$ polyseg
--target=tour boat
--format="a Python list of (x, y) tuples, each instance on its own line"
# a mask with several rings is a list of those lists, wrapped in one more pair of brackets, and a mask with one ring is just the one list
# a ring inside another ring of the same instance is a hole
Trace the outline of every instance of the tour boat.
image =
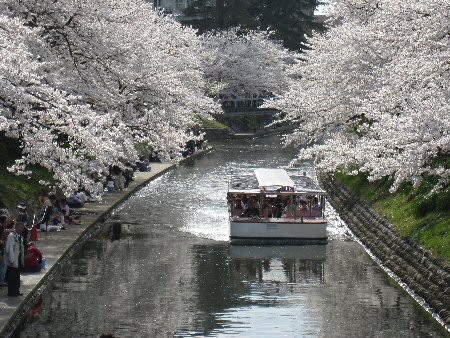
[(303, 173), (289, 173), (283, 169), (275, 169), (259, 168), (250, 173), (232, 174), (227, 197), (229, 210), (230, 238), (232, 244), (315, 244), (327, 242), (327, 222), (324, 216), (326, 192), (310, 177)]

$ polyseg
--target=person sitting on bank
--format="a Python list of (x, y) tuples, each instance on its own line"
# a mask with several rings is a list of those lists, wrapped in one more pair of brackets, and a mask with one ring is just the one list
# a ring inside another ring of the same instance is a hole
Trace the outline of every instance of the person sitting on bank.
[(106, 188), (108, 192), (114, 192), (115, 190), (115, 185), (114, 180), (112, 176), (113, 175), (108, 175), (106, 181)]
[(60, 200), (56, 200), (52, 202), (53, 208), (53, 217), (52, 222), (54, 225), (58, 225), (59, 224), (63, 226), (65, 225), (64, 211), (62, 209)]
[[(140, 172), (144, 172), (151, 171), (150, 161), (145, 156), (141, 156), (139, 160), (139, 161), (136, 162), (137, 171), (138, 169)], [(116, 174), (115, 172), (114, 174)]]
[(69, 197), (67, 200), (67, 204), (68, 204), (70, 208), (81, 208), (84, 206), (84, 202), (82, 201), (78, 195), (78, 193), (74, 191)]
[(61, 225), (57, 223), (59, 223), (58, 217), (54, 217), (54, 206), (57, 203), (56, 196), (51, 194), (49, 198), (44, 198), (43, 201), (44, 207), (41, 219), (39, 222), (41, 231), (60, 231), (61, 229)]
[(162, 162), (159, 154), (158, 151), (152, 151), (149, 156), (149, 162), (158, 162), (158, 163)]
[(64, 215), (65, 222), (69, 224), (77, 224), (77, 225), (81, 224), (80, 217), (81, 216), (74, 216), (72, 215), (73, 211), (69, 206), (68, 207), (67, 200), (64, 198), (60, 200), (61, 208), (62, 211)]
[(23, 295), (20, 292), (20, 267), (23, 266), (24, 260), (24, 253), (23, 242), (21, 236), (24, 227), (23, 223), (16, 222), (14, 231), (8, 235), (5, 247), (5, 257), (7, 264), (6, 279), (8, 286), (8, 296), (14, 297)]
[(22, 270), (25, 272), (40, 272), (42, 267), (42, 252), (35, 246), (33, 242), (29, 242), (24, 261), (24, 265)]

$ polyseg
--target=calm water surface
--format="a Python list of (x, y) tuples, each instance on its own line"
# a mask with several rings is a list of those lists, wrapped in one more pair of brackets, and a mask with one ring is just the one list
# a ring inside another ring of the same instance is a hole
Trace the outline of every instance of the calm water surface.
[(113, 217), (124, 224), (121, 239), (96, 238), (88, 242), (82, 251), (69, 263), (63, 276), (56, 281), (52, 290), (44, 297), (36, 314), (23, 328), (20, 337), (97, 337), (102, 333), (110, 332), (120, 337), (406, 337), (440, 337), (444, 333), (415, 306), (413, 300), (389, 279), (356, 242), (350, 240), (343, 225), (334, 218), (329, 227), (330, 243), (320, 246), (255, 247), (229, 246), (226, 202), (227, 176), (235, 168), (277, 167), (288, 164), (295, 154), (293, 149), (281, 147), (277, 137), (254, 140), (238, 140), (216, 145), (214, 152), (192, 163), (181, 166), (151, 183), (122, 205)]

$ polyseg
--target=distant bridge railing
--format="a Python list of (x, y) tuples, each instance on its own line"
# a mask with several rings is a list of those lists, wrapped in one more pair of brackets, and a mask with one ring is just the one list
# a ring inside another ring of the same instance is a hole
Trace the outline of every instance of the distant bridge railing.
[(224, 113), (224, 115), (229, 116), (245, 116), (254, 115), (252, 116), (259, 115), (270, 115), (272, 116), (277, 114), (281, 112), (280, 111), (275, 109), (269, 108), (255, 108), (251, 109), (247, 108), (225, 108), (227, 109), (223, 109)]
[(257, 98), (227, 98), (220, 101), (223, 110), (225, 114), (230, 116), (247, 115), (262, 115), (266, 114), (273, 115), (280, 113), (278, 112), (280, 111), (272, 108), (259, 108), (264, 103), (264, 99), (269, 99), (269, 97), (259, 97)]

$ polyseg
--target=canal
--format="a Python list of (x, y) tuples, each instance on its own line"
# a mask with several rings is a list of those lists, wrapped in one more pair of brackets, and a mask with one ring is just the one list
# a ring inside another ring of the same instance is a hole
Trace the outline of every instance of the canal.
[(122, 223), (121, 238), (113, 240), (105, 236), (99, 236), (89, 241), (67, 265), (64, 272), (36, 306), (20, 333), (20, 337), (97, 337), (102, 333), (112, 333), (118, 337), (345, 337), (439, 337), (445, 334), (415, 303), (410, 296), (396, 285), (348, 235), (345, 226), (332, 214), (329, 229), (330, 243), (320, 246), (253, 247), (229, 246), (228, 241), (227, 209), (226, 205), (227, 177), (232, 170), (261, 167), (275, 167), (287, 165), (297, 152), (291, 148), (283, 148), (277, 136), (253, 140), (234, 140), (215, 145), (215, 149), (211, 154), (181, 166), (152, 182), (123, 204), (113, 215), (114, 221)]

